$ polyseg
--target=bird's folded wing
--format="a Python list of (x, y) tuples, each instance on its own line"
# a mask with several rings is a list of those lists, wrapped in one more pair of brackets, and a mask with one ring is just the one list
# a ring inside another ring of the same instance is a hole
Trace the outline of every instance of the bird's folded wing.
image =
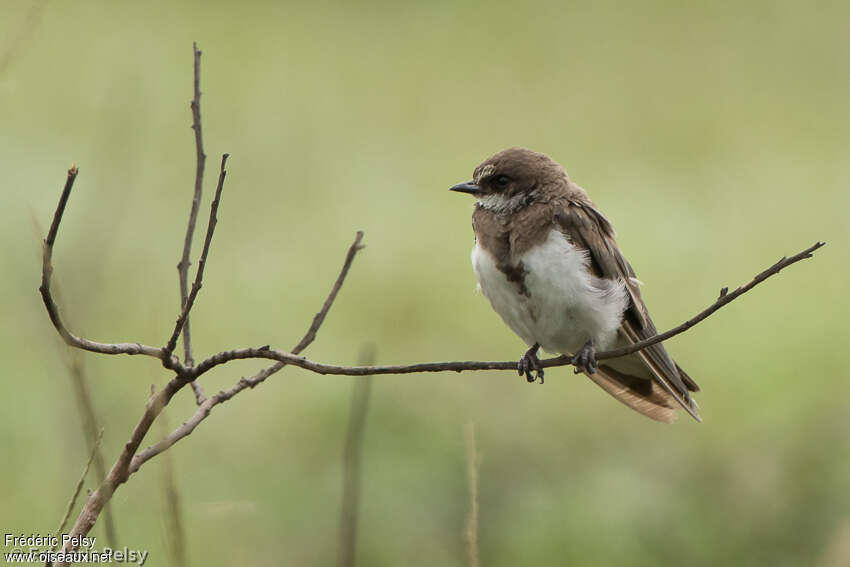
[[(657, 332), (645, 306), (634, 270), (618, 249), (613, 228), (608, 220), (589, 201), (570, 200), (555, 213), (555, 221), (573, 244), (588, 251), (591, 270), (599, 277), (623, 282), (631, 300), (625, 312), (620, 330), (622, 338), (629, 344), (654, 336)], [(675, 364), (661, 343), (657, 343), (637, 353), (660, 386), (676, 399), (679, 404), (695, 418), (699, 419), (694, 403), (688, 391), (699, 391), (696, 383)], [(610, 390), (598, 381), (604, 389)]]

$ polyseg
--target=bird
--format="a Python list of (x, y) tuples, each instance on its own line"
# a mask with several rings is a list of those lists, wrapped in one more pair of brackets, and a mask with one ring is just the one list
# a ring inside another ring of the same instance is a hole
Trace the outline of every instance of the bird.
[(596, 361), (596, 351), (631, 345), (658, 333), (640, 293), (641, 282), (617, 245), (614, 228), (584, 190), (570, 179), (565, 169), (547, 155), (517, 146), (496, 153), (475, 167), (472, 180), (451, 186), (450, 190), (475, 196), (472, 224), (475, 242), (470, 259), (481, 291), (508, 327), (530, 347), (518, 361), (517, 372), (529, 382), (544, 381), (544, 372), (537, 354), (540, 349), (570, 357), (575, 373), (583, 373), (620, 402), (654, 420), (672, 424), (681, 408), (700, 422), (698, 407), (691, 394), (700, 388), (671, 357), (661, 342), (629, 355)]

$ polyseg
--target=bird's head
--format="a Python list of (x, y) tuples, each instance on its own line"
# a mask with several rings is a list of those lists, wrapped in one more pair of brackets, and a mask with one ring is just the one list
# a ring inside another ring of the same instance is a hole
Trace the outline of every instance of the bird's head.
[(518, 208), (538, 194), (565, 185), (569, 180), (563, 167), (544, 154), (523, 148), (513, 147), (502, 151), (490, 157), (474, 169), (472, 181), (455, 185), (449, 190), (471, 194), (476, 197), (483, 207), (502, 212)]

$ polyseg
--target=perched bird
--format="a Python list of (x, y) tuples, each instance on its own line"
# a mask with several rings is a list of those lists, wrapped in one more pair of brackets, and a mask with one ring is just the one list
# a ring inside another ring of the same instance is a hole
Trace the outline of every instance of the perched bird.
[(696, 383), (672, 360), (661, 342), (630, 355), (596, 362), (595, 351), (625, 346), (657, 334), (642, 298), (635, 273), (618, 248), (613, 227), (580, 186), (571, 181), (563, 167), (545, 155), (523, 148), (510, 148), (497, 153), (476, 167), (471, 181), (452, 186), (450, 190), (470, 194), (477, 199), (472, 218), (476, 244), (472, 252), (472, 264), (483, 294), (508, 326), (531, 347), (518, 362), (518, 372), (532, 382), (544, 375), (537, 356), (538, 349), (571, 356), (576, 373), (582, 372), (619, 401), (652, 419), (669, 423), (675, 420), (675, 410), (682, 408), (700, 422), (690, 391), (700, 391)]

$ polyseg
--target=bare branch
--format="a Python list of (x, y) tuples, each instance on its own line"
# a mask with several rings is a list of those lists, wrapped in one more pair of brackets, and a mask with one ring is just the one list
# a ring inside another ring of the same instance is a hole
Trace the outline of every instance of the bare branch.
[[(214, 367), (235, 359), (265, 358), (300, 367), (321, 374), (356, 376), (387, 374), (403, 374), (427, 372), (494, 370), (516, 370), (516, 361), (464, 361), (423, 363), (407, 365), (367, 366), (357, 366), (351, 367), (327, 364), (312, 361), (293, 353), (262, 347), (258, 348), (246, 348), (220, 352), (208, 358), (186, 372), (194, 379)], [(801, 260), (812, 257), (812, 253), (826, 243), (818, 242), (812, 246), (789, 258), (784, 257), (778, 262), (754, 277), (750, 282), (720, 297), (710, 306), (691, 319), (668, 331), (626, 347), (600, 352), (595, 355), (598, 360), (620, 357), (633, 353), (686, 331), (732, 301), (783, 269)], [(550, 367), (571, 365), (570, 356), (560, 356), (541, 361), (541, 366)]]
[(79, 170), (75, 164), (68, 171), (66, 181), (46, 239), (43, 248), (43, 261), (41, 285), (39, 289), (46, 309), (53, 325), (63, 339), (69, 346), (93, 352), (104, 354), (113, 354), (144, 355), (160, 359), (169, 368), (181, 373), (185, 369), (178, 359), (158, 348), (137, 343), (100, 343), (76, 336), (69, 331), (62, 322), (58, 308), (52, 296), (50, 287), (53, 270), (52, 261), (53, 248), (65, 208)]
[(226, 173), (225, 165), (229, 154), (226, 153), (222, 155), (219, 178), (214, 198), (211, 205), (207, 231), (195, 279), (188, 297), (178, 318), (173, 332), (163, 352), (170, 354), (175, 349), (177, 340), (184, 325), (188, 319), (189, 313), (202, 286), (203, 275), (208, 253), (217, 221), (217, 213)]
[[(192, 416), (172, 433), (164, 437), (157, 443), (139, 452), (133, 456), (129, 469), (129, 473), (132, 474), (138, 471), (142, 464), (157, 455), (165, 451), (178, 441), (192, 433), (199, 423), (205, 419), (210, 413), (213, 407), (225, 401), (246, 387), (247, 383), (230, 396), (226, 396), (226, 392), (221, 392), (206, 399), (196, 410)], [(239, 387), (244, 379), (242, 379), (234, 388)]]
[(291, 351), (295, 354), (300, 353), (315, 340), (317, 331), (321, 326), (335, 300), (337, 295), (343, 284), (357, 252), (363, 248), (361, 243), (364, 234), (363, 231), (358, 231), (352, 244), (348, 249), (344, 263), (340, 272), (320, 311), (315, 315), (311, 325), (305, 334), (299, 342)]
[[(193, 43), (194, 72), (193, 77), (193, 98), (190, 104), (193, 118), (192, 128), (194, 132), (194, 136), (196, 152), (196, 169), (193, 195), (181, 259), (177, 265), (181, 304), (181, 310), (185, 308), (188, 297), (188, 273), (192, 243), (201, 200), (206, 158), (203, 147), (202, 128), (200, 105), (200, 63), (202, 52), (198, 49), (197, 44)], [(194, 365), (191, 342), (190, 322), (188, 316), (183, 326), (182, 333), (184, 352), (184, 364), (189, 367)], [(203, 390), (200, 384), (193, 381), (191, 384), (198, 406), (204, 401), (205, 397)]]
[[(180, 440), (192, 433), (197, 426), (209, 415), (214, 407), (232, 398), (245, 389), (253, 388), (284, 367), (285, 362), (278, 362), (273, 365), (262, 370), (250, 378), (242, 378), (232, 387), (206, 399), (189, 419), (169, 435), (157, 443), (137, 453), (133, 459), (130, 468), (130, 473), (136, 472), (145, 462), (166, 450)], [(311, 344), (334, 302), (347, 276), (357, 252), (363, 248), (362, 241), (364, 235), (362, 231), (358, 231), (353, 242), (349, 247), (341, 270), (319, 312), (315, 315), (312, 323), (303, 337), (293, 349), (293, 353), (298, 353)]]

